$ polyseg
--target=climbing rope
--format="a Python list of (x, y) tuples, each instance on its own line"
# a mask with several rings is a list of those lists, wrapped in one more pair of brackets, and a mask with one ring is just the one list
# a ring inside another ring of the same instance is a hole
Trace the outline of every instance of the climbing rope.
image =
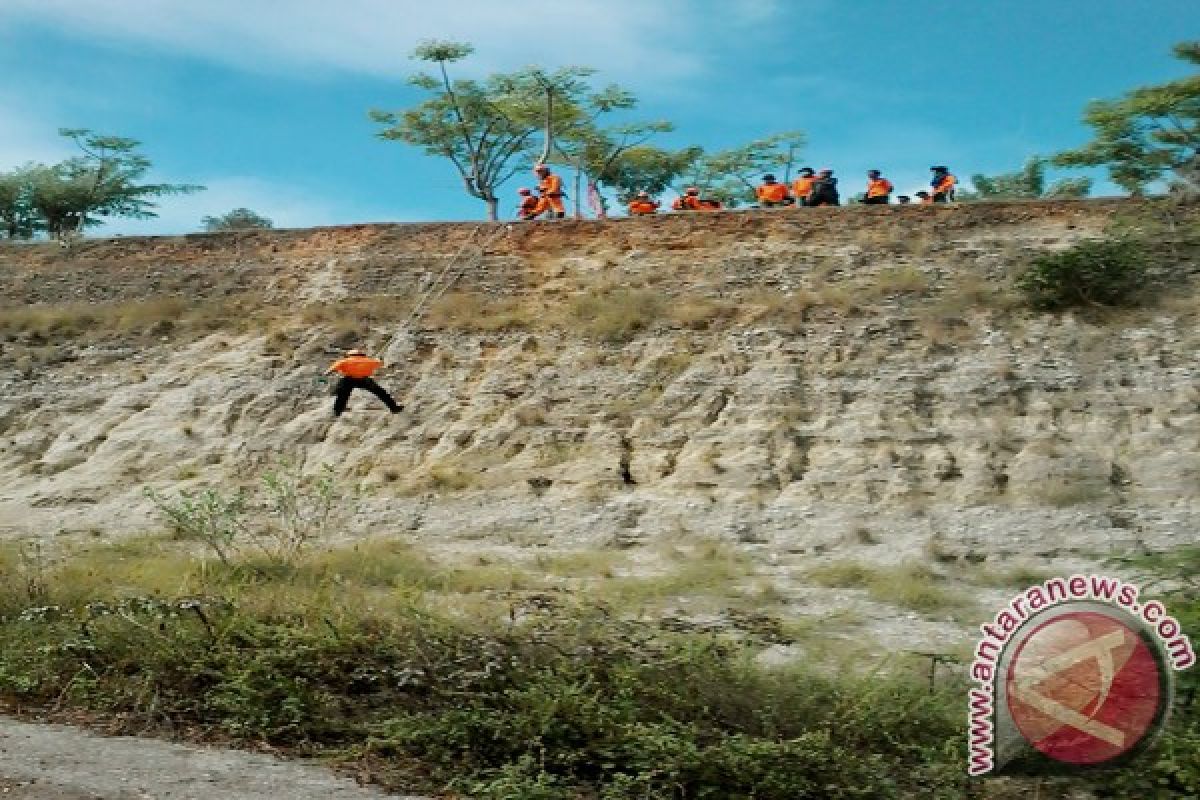
[[(378, 351), (381, 355), (389, 352), (396, 339), (418, 320), (426, 307), (438, 301), (466, 272), (470, 267), (480, 265), (486, 253), (487, 247), (503, 234), (511, 232), (511, 225), (499, 226), (488, 236), (476, 245), (474, 240), (484, 226), (475, 227), (460, 249), (452, 256), (434, 279), (430, 281), (418, 296), (408, 315), (388, 340), (386, 345)], [(474, 243), (475, 249), (468, 258), (464, 259)]]

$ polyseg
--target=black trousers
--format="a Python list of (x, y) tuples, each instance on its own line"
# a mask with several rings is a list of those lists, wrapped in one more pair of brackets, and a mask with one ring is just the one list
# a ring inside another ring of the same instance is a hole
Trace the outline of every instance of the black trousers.
[(886, 194), (881, 196), (865, 197), (863, 201), (866, 204), (889, 204), (889, 198)]
[(392, 398), (389, 394), (370, 377), (362, 378), (355, 378), (343, 376), (336, 385), (335, 392), (334, 415), (340, 415), (346, 408), (351, 392), (355, 389), (363, 389), (370, 392), (380, 399), (394, 414), (403, 409)]
[(935, 193), (932, 198), (933, 203), (946, 203), (950, 200), (946, 193)]

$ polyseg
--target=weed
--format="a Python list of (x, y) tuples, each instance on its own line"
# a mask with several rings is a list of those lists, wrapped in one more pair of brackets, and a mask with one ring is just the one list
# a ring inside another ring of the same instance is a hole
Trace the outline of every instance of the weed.
[(638, 333), (649, 329), (666, 315), (668, 304), (665, 296), (646, 290), (611, 289), (607, 290), (593, 290), (570, 301), (567, 311), (568, 321), (574, 324), (578, 330), (587, 336), (614, 343), (628, 340)]
[(900, 268), (888, 268), (880, 271), (874, 285), (876, 291), (881, 294), (906, 293), (925, 293), (929, 287), (929, 281), (924, 273), (913, 267), (904, 267)]
[(811, 570), (807, 577), (817, 585), (841, 588), (866, 589), (871, 599), (927, 613), (942, 611), (962, 606), (966, 599), (938, 585), (940, 577), (925, 565), (910, 564), (887, 568), (874, 568), (855, 562), (834, 562)]
[(1136, 305), (1144, 292), (1148, 276), (1139, 246), (1133, 239), (1084, 240), (1066, 250), (1042, 254), (1035, 258), (1031, 266), (1015, 281), (1034, 309), (1055, 310), (1078, 306), (1113, 306)]

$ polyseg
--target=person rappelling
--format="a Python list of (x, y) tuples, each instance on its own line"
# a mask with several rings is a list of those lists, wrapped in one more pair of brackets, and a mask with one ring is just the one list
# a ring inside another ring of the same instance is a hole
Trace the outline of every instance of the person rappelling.
[(340, 416), (346, 409), (350, 395), (354, 389), (363, 389), (370, 392), (380, 399), (393, 414), (403, 410), (403, 406), (396, 403), (386, 390), (373, 380), (372, 375), (385, 365), (380, 359), (368, 357), (362, 349), (351, 349), (346, 351), (345, 356), (337, 360), (326, 370), (325, 375), (336, 373), (341, 376), (335, 388), (335, 398), (333, 412), (335, 417)]

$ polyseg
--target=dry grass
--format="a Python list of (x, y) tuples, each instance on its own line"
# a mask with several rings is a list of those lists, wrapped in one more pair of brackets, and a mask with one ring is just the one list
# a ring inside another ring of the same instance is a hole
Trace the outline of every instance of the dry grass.
[(1023, 589), (1040, 584), (1049, 578), (1056, 576), (1053, 571), (1025, 564), (1004, 568), (982, 565), (976, 566), (964, 573), (963, 578), (974, 585), (988, 587), (1012, 589)]
[(1086, 482), (1064, 478), (1064, 479), (1045, 481), (1026, 494), (1027, 499), (1036, 504), (1058, 508), (1063, 508), (1100, 503), (1108, 498), (1108, 490), (1090, 479)]
[(57, 340), (78, 339), (93, 341), (112, 335), (198, 333), (221, 329), (248, 330), (264, 327), (263, 300), (255, 295), (239, 295), (209, 300), (198, 303), (180, 298), (157, 298), (146, 301), (103, 304), (78, 304), (0, 309), (0, 333), (29, 335)]
[(873, 600), (926, 613), (942, 612), (963, 607), (969, 603), (967, 598), (940, 585), (942, 579), (929, 567), (916, 563), (884, 568), (875, 568), (855, 562), (835, 562), (815, 568), (808, 573), (808, 579), (817, 585), (834, 588), (865, 589)]
[(667, 297), (658, 293), (645, 290), (621, 289), (599, 289), (574, 297), (568, 302), (566, 310), (566, 321), (576, 330), (588, 337), (610, 342), (627, 341), (636, 334), (647, 330), (665, 318), (668, 306)]
[(739, 308), (737, 303), (698, 296), (687, 295), (669, 303), (669, 318), (675, 323), (692, 330), (701, 330), (706, 329), (720, 322), (728, 322), (735, 319)]
[(515, 297), (493, 297), (474, 292), (449, 292), (431, 306), (423, 321), (427, 325), (435, 328), (466, 331), (495, 331), (532, 329), (538, 327), (541, 317), (530, 301)]
[(879, 295), (908, 293), (923, 294), (929, 290), (929, 281), (927, 276), (919, 270), (911, 266), (884, 269), (879, 272), (872, 286)]

